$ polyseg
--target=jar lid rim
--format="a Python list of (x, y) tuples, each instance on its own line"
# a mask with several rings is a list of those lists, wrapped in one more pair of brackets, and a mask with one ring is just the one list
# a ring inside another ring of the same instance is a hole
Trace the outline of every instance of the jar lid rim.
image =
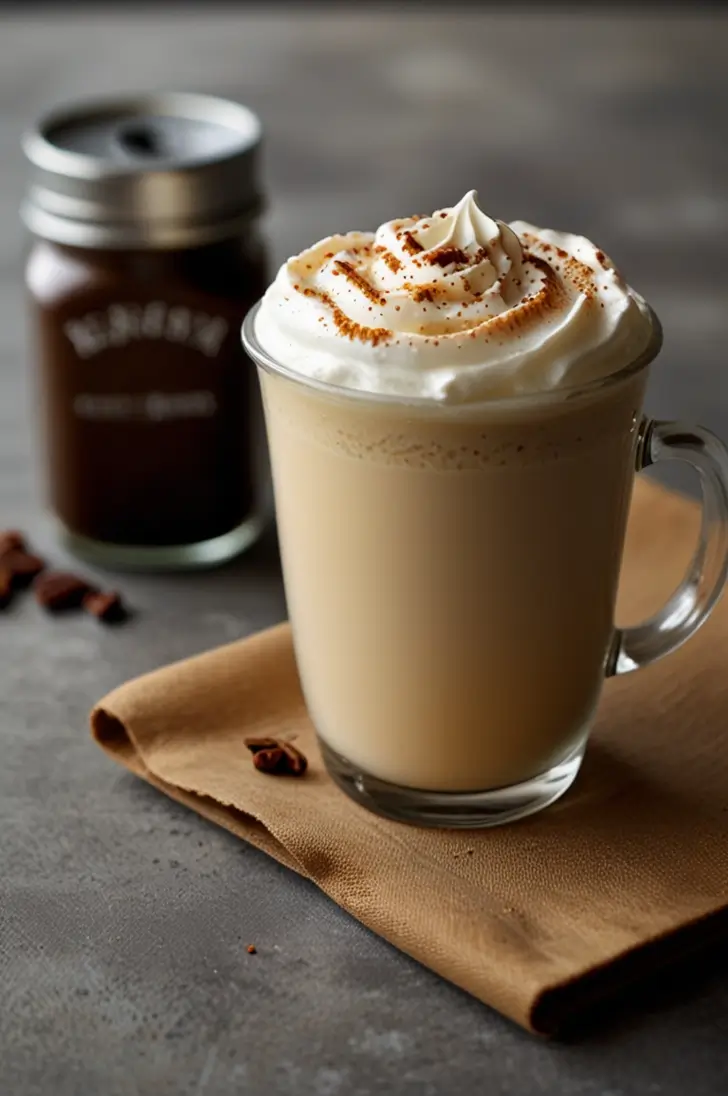
[(156, 92), (147, 94), (106, 98), (56, 107), (23, 135), (22, 146), (32, 171), (21, 215), (34, 234), (80, 246), (136, 246), (153, 247), (186, 246), (182, 241), (221, 234), (223, 223), (254, 217), (263, 204), (257, 169), (263, 128), (255, 113), (240, 103), (210, 95), (182, 92)]

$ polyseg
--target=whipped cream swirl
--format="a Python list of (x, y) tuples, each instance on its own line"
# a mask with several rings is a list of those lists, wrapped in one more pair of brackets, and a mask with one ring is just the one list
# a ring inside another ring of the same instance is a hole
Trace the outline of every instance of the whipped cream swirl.
[(283, 264), (263, 300), (256, 322), (256, 335), (263, 348), (280, 363), (305, 376), (359, 391), (403, 397), (422, 397), (455, 404), (570, 387), (617, 371), (647, 347), (652, 331), (652, 319), (644, 300), (625, 283), (610, 260), (587, 239), (514, 221), (511, 225), (491, 219), (478, 207), (476, 191), (471, 191), (455, 206), (427, 216), (390, 221), (374, 233), (352, 232), (328, 237)]

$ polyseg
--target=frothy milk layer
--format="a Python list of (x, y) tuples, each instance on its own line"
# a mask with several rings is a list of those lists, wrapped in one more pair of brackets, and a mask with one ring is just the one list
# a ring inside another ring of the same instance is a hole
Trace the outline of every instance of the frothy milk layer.
[(365, 392), (457, 404), (569, 388), (610, 374), (645, 350), (652, 334), (651, 315), (643, 299), (625, 283), (609, 258), (584, 237), (538, 228), (520, 221), (508, 225), (484, 215), (472, 190), (455, 206), (430, 215), (386, 222), (374, 233), (354, 232), (328, 237), (283, 264), (263, 300), (256, 322), (256, 335), (263, 348), (280, 363), (307, 377)]

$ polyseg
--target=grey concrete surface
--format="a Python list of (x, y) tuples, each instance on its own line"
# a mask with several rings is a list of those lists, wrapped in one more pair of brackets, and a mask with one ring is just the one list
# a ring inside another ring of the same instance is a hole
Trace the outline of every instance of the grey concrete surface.
[[(440, 1096), (648, 1096), (722, 1096), (728, 1087), (728, 948), (724, 947), (593, 1017), (577, 1037), (554, 1045), (535, 1040), (369, 934), (305, 882), (116, 769), (87, 739), (87, 711), (103, 692), (131, 675), (277, 621), (285, 611), (274, 544), (269, 542), (222, 572), (198, 577), (124, 579), (123, 586), (139, 615), (125, 630), (103, 631), (91, 620), (49, 621), (28, 599), (0, 619), (0, 1096)], [(32, 362), (22, 320), (22, 237), (16, 214), (24, 177), (17, 143), (22, 126), (48, 104), (79, 96), (149, 87), (187, 88), (237, 96), (259, 110), (268, 129), (269, 232), (277, 259), (330, 230), (372, 226), (394, 214), (445, 205), (474, 184), (494, 213), (584, 231), (611, 252), (664, 318), (667, 345), (653, 376), (649, 407), (656, 413), (699, 419), (727, 435), (728, 151), (726, 132), (728, 20), (719, 13), (598, 16), (476, 13), (445, 4), (428, 12), (308, 8), (218, 10), (206, 4), (197, 9), (41, 11), (0, 15), (0, 524), (25, 527), (42, 550), (60, 560), (42, 504), (33, 434)]]

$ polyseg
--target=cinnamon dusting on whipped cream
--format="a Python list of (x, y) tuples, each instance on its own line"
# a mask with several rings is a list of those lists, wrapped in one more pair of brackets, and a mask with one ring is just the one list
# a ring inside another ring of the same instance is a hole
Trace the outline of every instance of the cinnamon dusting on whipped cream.
[(358, 271), (348, 262), (336, 259), (335, 264), (336, 268), (342, 273), (373, 302), (379, 304), (386, 304), (386, 298), (382, 297), (380, 292)]
[(434, 301), (437, 288), (438, 287), (431, 285), (417, 287), (412, 289), (411, 294), (412, 300), (416, 303), (425, 300), (430, 302)]
[(402, 263), (395, 255), (383, 248), (381, 250), (382, 259), (393, 273), (397, 273), (401, 269)]
[(458, 247), (450, 245), (446, 245), (431, 252), (424, 257), (429, 264), (444, 267), (455, 264), (459, 267), (472, 265), (479, 260), (482, 256), (474, 256), (472, 260), (468, 256), (465, 251)]
[(403, 249), (408, 255), (413, 255), (423, 250), (423, 245), (409, 232), (405, 232), (401, 235), (404, 241), (403, 245)]
[(286, 262), (265, 297), (255, 325), (260, 342), (271, 355), (304, 375), (372, 393), (425, 397), (439, 402), (462, 403), (571, 386), (620, 368), (645, 348), (652, 332), (651, 316), (643, 300), (620, 277), (610, 260), (585, 238), (538, 228), (520, 221), (509, 225), (485, 216), (471, 191), (458, 205), (423, 218), (396, 220), (382, 225), (376, 234), (353, 232), (327, 238)]
[(392, 332), (385, 328), (375, 328), (357, 322), (350, 319), (343, 310), (339, 308), (326, 292), (307, 288), (302, 291), (305, 296), (314, 297), (319, 300), (331, 310), (333, 321), (340, 335), (350, 340), (357, 339), (376, 346), (382, 341), (392, 336)]

